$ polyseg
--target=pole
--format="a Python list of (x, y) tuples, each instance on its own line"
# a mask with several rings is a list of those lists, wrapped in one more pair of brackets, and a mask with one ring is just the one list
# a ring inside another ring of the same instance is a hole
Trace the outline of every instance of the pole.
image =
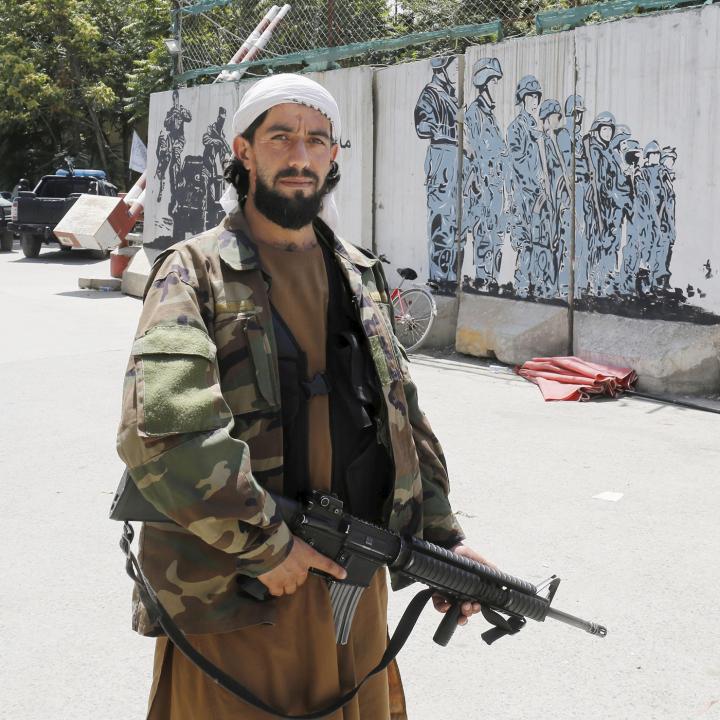
[[(249, 51), (255, 44), (277, 14), (281, 8), (274, 4), (254, 29), (231, 59), (228, 64), (237, 64), (243, 60)], [(234, 79), (233, 76), (237, 71), (231, 72), (227, 70), (223, 70), (215, 79), (213, 82), (221, 82)]]

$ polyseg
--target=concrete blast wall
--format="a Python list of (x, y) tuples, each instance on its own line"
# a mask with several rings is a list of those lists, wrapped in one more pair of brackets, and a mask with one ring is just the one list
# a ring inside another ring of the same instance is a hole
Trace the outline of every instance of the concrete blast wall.
[[(518, 364), (533, 356), (573, 353), (637, 369), (643, 387), (655, 390), (706, 391), (720, 387), (720, 238), (720, 203), (716, 202), (720, 145), (712, 141), (720, 118), (720, 6), (706, 7), (603, 24), (557, 34), (473, 47), (464, 54), (381, 69), (362, 67), (312, 75), (335, 94), (343, 117), (340, 158), (342, 179), (336, 192), (342, 219), (341, 235), (389, 257), (388, 280), (399, 285), (396, 268), (409, 266), (433, 286), (441, 315), (432, 342), (456, 345), (458, 351)], [(151, 176), (146, 214), (146, 247), (159, 249), (217, 223), (222, 215), (216, 201), (223, 189), (219, 166), (229, 150), (231, 117), (249, 82), (196, 87), (151, 97), (149, 172)]]

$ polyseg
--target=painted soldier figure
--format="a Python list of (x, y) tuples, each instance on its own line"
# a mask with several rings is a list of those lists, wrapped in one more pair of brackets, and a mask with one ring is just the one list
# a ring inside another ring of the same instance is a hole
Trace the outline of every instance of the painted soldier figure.
[[(166, 162), (169, 173), (171, 200), (167, 211), (171, 216), (174, 211), (175, 201), (174, 197), (179, 187), (181, 167), (181, 155), (185, 145), (184, 125), (192, 120), (192, 116), (189, 110), (180, 104), (179, 93), (176, 88), (172, 94), (172, 107), (168, 110), (163, 124), (165, 131), (165, 147), (163, 151), (167, 156)], [(159, 140), (157, 153), (161, 152)], [(161, 198), (161, 191), (157, 198), (159, 202)]]
[(204, 213), (205, 219), (204, 230), (215, 226), (221, 219), (223, 212), (219, 202), (222, 192), (223, 178), (223, 162), (233, 154), (224, 134), (223, 129), (226, 117), (226, 111), (224, 107), (219, 107), (217, 119), (209, 125), (202, 138), (203, 149), (202, 164), (202, 175), (205, 194), (205, 202)]
[(595, 208), (597, 203), (594, 186), (591, 180), (591, 169), (587, 146), (583, 139), (582, 127), (584, 115), (586, 111), (583, 98), (578, 95), (571, 95), (566, 100), (565, 105), (566, 127), (571, 138), (574, 155), (575, 171), (575, 289), (576, 297), (580, 297), (588, 291), (588, 268), (597, 232), (597, 225)]
[(514, 282), (515, 293), (520, 297), (527, 297), (530, 292), (532, 253), (532, 228), (538, 221), (537, 213), (542, 180), (542, 168), (539, 145), (541, 133), (537, 123), (537, 112), (542, 95), (540, 83), (533, 75), (527, 75), (519, 81), (515, 95), (517, 104), (520, 108), (518, 114), (508, 127), (507, 136), (507, 145), (511, 166), (508, 176), (508, 195), (511, 200), (511, 243), (517, 254)]
[(674, 147), (666, 146), (662, 148), (661, 157), (660, 177), (664, 192), (664, 204), (660, 218), (661, 230), (667, 234), (668, 240), (668, 250), (667, 261), (668, 279), (670, 274), (670, 265), (677, 232), (676, 227), (676, 197), (674, 185), (676, 175), (674, 169), (677, 158), (677, 153)]
[(652, 291), (668, 287), (670, 274), (669, 267), (669, 259), (671, 243), (667, 218), (663, 219), (666, 214), (666, 189), (663, 166), (660, 165), (661, 151), (659, 143), (654, 140), (647, 144), (644, 150), (645, 162), (642, 172), (649, 186), (653, 201), (653, 209), (657, 220), (655, 230), (649, 250), (643, 259), (648, 269), (649, 275), (648, 281)]
[(495, 103), (492, 93), (502, 75), (502, 70), (498, 58), (484, 58), (476, 62), (473, 68), (472, 82), (478, 91), (477, 98), (468, 106), (465, 118), (466, 136), (467, 170), (464, 183), (465, 225), (472, 232), (476, 288), (495, 289), (502, 259), (502, 246), (505, 223), (503, 196), (508, 159), (505, 141), (494, 113)]
[(457, 287), (457, 181), (458, 159), (457, 124), (458, 103), (455, 88), (448, 74), (448, 66), (453, 62), (454, 56), (440, 57), (430, 61), (433, 72), (432, 80), (423, 88), (416, 105), (414, 113), (415, 126), (418, 137), (429, 140), (425, 163), (426, 189), (428, 213), (427, 227), (429, 246), (429, 279), (448, 291)]
[(540, 218), (534, 239), (532, 274), (535, 295), (541, 297), (567, 297), (569, 277), (567, 250), (570, 241), (571, 223), (571, 173), (572, 153), (570, 135), (564, 126), (561, 106), (557, 100), (545, 100), (540, 107), (539, 116), (543, 129), (541, 158), (544, 168), (544, 179), (541, 193)]
[(627, 226), (627, 236), (622, 255), (622, 270), (619, 289), (624, 294), (634, 296), (642, 295), (649, 289), (648, 280), (647, 257), (649, 257), (653, 238), (657, 233), (657, 220), (652, 193), (642, 168), (642, 150), (636, 140), (630, 138), (625, 145), (624, 161), (630, 169), (629, 175), (632, 201), (632, 206)]
[(618, 162), (611, 145), (617, 124), (611, 112), (602, 112), (595, 119), (590, 129), (589, 154), (593, 174), (592, 181), (598, 197), (599, 223), (599, 238), (589, 264), (590, 286), (591, 290), (596, 296), (608, 295), (617, 289), (617, 263), (623, 235), (623, 220), (631, 208), (630, 185)]

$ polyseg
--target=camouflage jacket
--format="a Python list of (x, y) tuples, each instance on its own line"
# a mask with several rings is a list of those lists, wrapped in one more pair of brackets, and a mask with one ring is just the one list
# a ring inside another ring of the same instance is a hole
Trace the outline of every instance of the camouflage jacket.
[[(283, 450), (279, 376), (268, 294), (270, 279), (261, 269), (256, 248), (248, 236), (243, 217), (235, 215), (220, 226), (174, 246), (155, 261), (146, 289), (144, 304), (125, 379), (118, 451), (143, 495), (175, 524), (145, 523), (140, 538), (140, 563), (164, 607), (186, 633), (220, 633), (261, 622), (274, 622), (274, 601), (260, 604), (238, 595), (235, 578), (238, 572), (257, 577), (285, 560), (293, 541), (268, 491), (283, 493)], [(417, 402), (416, 389), (409, 376), (405, 357), (394, 336), (387, 286), (379, 261), (338, 238), (318, 220), (318, 236), (329, 243), (353, 293), (385, 401), (379, 432), (394, 460), (395, 484), (387, 527), (399, 533), (420, 536), (447, 547), (464, 538), (448, 503), (448, 481), (443, 453)], [(132, 625), (140, 634), (157, 634), (136, 595)]]

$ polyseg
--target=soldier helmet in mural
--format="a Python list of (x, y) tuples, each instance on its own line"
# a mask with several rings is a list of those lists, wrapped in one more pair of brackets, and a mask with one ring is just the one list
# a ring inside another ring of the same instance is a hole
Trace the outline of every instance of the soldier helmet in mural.
[(638, 141), (634, 139), (629, 139), (626, 144), (624, 155), (624, 161), (629, 164), (638, 164), (642, 154), (642, 152)]
[(447, 56), (431, 58), (430, 63), (431, 67), (435, 70), (439, 70), (447, 68), (451, 64), (455, 58), (451, 55)]
[(612, 145), (613, 148), (618, 148), (621, 142), (629, 140), (632, 136), (632, 133), (630, 129), (627, 125), (617, 125), (615, 128), (615, 132), (613, 136)]
[(666, 146), (661, 149), (661, 161), (665, 161), (667, 159), (677, 160), (677, 152), (675, 147)]
[(612, 113), (608, 111), (604, 111), (597, 115), (591, 126), (590, 130), (591, 132), (596, 131), (602, 126), (609, 126), (614, 129), (616, 126), (616, 121), (615, 117)]
[(569, 117), (575, 112), (585, 112), (586, 110), (583, 97), (579, 95), (570, 95), (567, 99), (565, 103), (565, 115)]
[(525, 97), (529, 95), (536, 95), (541, 98), (542, 94), (542, 90), (539, 82), (535, 76), (531, 75), (525, 76), (519, 81), (516, 92), (516, 104), (520, 104)]
[(499, 60), (496, 58), (482, 58), (475, 63), (473, 67), (473, 72), (472, 81), (475, 87), (480, 88), (486, 85), (492, 78), (502, 78), (503, 74)]
[(655, 140), (653, 140), (645, 146), (644, 153), (646, 156), (650, 154), (657, 153), (661, 153), (661, 149), (658, 142)]
[(542, 121), (554, 114), (562, 116), (562, 111), (559, 101), (552, 99), (548, 99), (542, 103), (539, 109), (539, 117)]

